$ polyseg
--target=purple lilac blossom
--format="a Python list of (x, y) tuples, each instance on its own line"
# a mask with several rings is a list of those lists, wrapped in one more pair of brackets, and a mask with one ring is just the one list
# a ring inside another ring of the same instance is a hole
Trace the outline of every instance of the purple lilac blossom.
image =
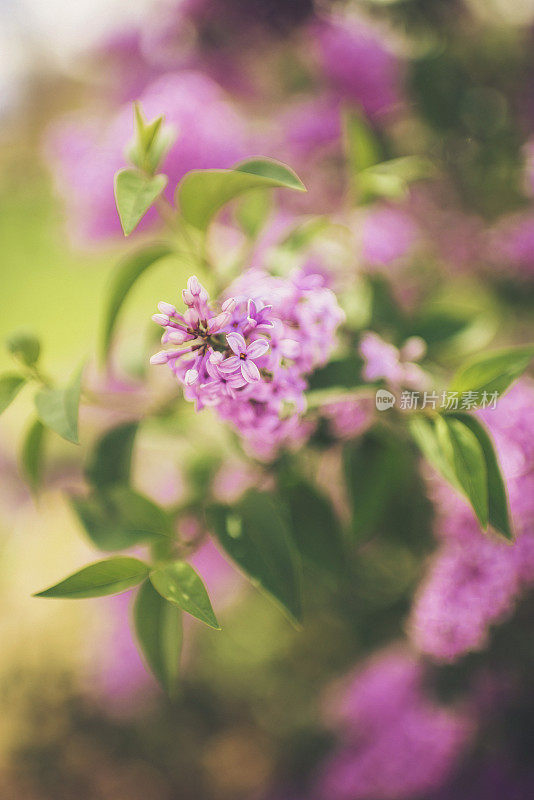
[(252, 450), (261, 457), (270, 458), (281, 445), (298, 444), (310, 434), (310, 425), (302, 420), (306, 405), (304, 393), (307, 386), (305, 376), (317, 367), (326, 363), (334, 346), (336, 331), (344, 316), (332, 291), (326, 287), (323, 275), (297, 270), (287, 278), (273, 277), (263, 270), (255, 269), (245, 273), (229, 287), (229, 296), (217, 310), (211, 305), (206, 291), (195, 277), (190, 278), (182, 297), (188, 309), (181, 315), (172, 304), (161, 303), (153, 320), (165, 328), (161, 342), (172, 346), (152, 356), (152, 363), (169, 365), (183, 386), (186, 399), (195, 402), (197, 410), (211, 405), (220, 416), (234, 425)]
[(351, 102), (363, 110), (366, 115), (372, 118), (392, 109), (399, 103), (402, 77), (402, 67), (399, 59), (386, 43), (386, 38), (383, 33), (376, 30), (366, 21), (356, 18), (342, 18), (330, 17), (311, 25), (310, 39), (317, 52), (321, 73), (341, 100)]
[(394, 388), (407, 387), (415, 389), (423, 388), (428, 382), (424, 371), (413, 361), (421, 359), (425, 352), (425, 343), (420, 337), (412, 337), (406, 341), (400, 350), (393, 345), (384, 341), (379, 335), (373, 332), (363, 333), (360, 344), (360, 352), (365, 361), (363, 372), (364, 380), (371, 381), (383, 379)]
[(321, 151), (330, 149), (333, 144), (338, 144), (342, 133), (341, 118), (338, 98), (325, 93), (323, 96), (303, 99), (292, 104), (291, 108), (281, 117), (280, 124), (289, 153), (295, 158), (307, 159)]
[(516, 540), (511, 546), (496, 535), (482, 533), (471, 509), (463, 499), (447, 485), (436, 481), (434, 493), (438, 511), (437, 534), (441, 543), (431, 562), (429, 571), (417, 593), (408, 626), (413, 643), (423, 652), (440, 661), (452, 662), (468, 651), (481, 649), (487, 644), (490, 626), (501, 622), (510, 616), (521, 593), (534, 582), (534, 394), (534, 386), (526, 380), (521, 380), (498, 403), (496, 408), (482, 410), (476, 413), (487, 426), (493, 438), (507, 487)]
[(491, 246), (490, 250), (492, 263), (504, 276), (521, 277), (528, 279), (532, 279), (534, 275), (534, 214), (527, 212), (510, 216), (500, 221), (490, 235)]
[(327, 722), (338, 732), (339, 744), (319, 772), (315, 796), (320, 800), (414, 800), (441, 786), (452, 773), (469, 744), (474, 729), (466, 714), (456, 709), (441, 707), (424, 692), (425, 671), (422, 664), (411, 654), (400, 648), (393, 647), (372, 658), (331, 697), (326, 709)]
[(385, 266), (389, 266), (410, 254), (419, 237), (418, 227), (412, 217), (404, 209), (391, 205), (377, 205), (365, 214), (361, 234), (361, 248), (363, 262), (367, 268), (378, 269)]
[[(177, 182), (190, 169), (227, 168), (250, 153), (246, 123), (225, 97), (220, 88), (208, 77), (192, 70), (164, 75), (147, 87), (139, 99), (147, 119), (153, 119), (163, 113), (167, 124), (174, 128), (176, 139), (161, 166), (161, 171), (169, 176), (167, 195), (172, 200)], [(126, 165), (125, 151), (127, 144), (133, 137), (133, 114), (131, 104), (126, 104), (108, 124), (101, 119), (60, 122), (49, 135), (48, 150), (53, 162), (59, 192), (65, 197), (69, 214), (79, 238), (83, 240), (99, 239), (120, 233), (120, 225), (113, 194), (113, 179), (115, 172)], [(154, 219), (154, 212), (148, 212), (147, 221)]]
[(370, 397), (362, 396), (327, 403), (321, 407), (321, 413), (328, 421), (333, 434), (338, 438), (352, 438), (362, 434), (373, 423), (375, 403)]

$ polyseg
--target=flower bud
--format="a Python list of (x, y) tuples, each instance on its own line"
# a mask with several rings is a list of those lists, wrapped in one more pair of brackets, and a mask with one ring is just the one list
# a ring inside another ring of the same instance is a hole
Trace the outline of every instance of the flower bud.
[(176, 307), (171, 304), (162, 301), (158, 303), (158, 308), (161, 313), (170, 317), (174, 316), (176, 313)]

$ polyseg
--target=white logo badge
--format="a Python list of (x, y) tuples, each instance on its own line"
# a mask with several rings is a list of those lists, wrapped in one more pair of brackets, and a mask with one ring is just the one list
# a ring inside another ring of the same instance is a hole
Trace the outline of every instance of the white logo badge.
[(376, 406), (377, 410), (382, 411), (387, 410), (394, 405), (396, 400), (395, 395), (387, 390), (383, 389), (379, 389), (376, 393)]

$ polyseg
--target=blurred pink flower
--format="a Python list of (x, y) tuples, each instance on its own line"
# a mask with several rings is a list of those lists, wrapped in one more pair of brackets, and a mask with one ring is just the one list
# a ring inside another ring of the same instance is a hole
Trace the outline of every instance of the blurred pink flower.
[(316, 796), (322, 800), (413, 800), (441, 786), (453, 771), (471, 739), (473, 727), (466, 715), (457, 710), (443, 708), (424, 693), (424, 668), (414, 656), (399, 648), (391, 648), (372, 658), (351, 678), (347, 680), (326, 708), (327, 721), (338, 731), (339, 746), (319, 770)]
[(513, 278), (521, 277), (529, 279), (534, 278), (534, 215), (531, 211), (514, 215), (505, 218), (499, 222), (490, 235), (491, 246), (490, 251), (491, 261), (504, 277)]
[(431, 561), (430, 569), (416, 596), (409, 622), (409, 631), (413, 641), (421, 651), (443, 661), (453, 661), (468, 651), (480, 649), (487, 644), (490, 626), (501, 622), (512, 613), (518, 596), (534, 579), (534, 386), (524, 379), (515, 385), (499, 402), (496, 408), (478, 412), (492, 434), (507, 486), (516, 540), (511, 546), (495, 535), (482, 533), (471, 509), (463, 499), (447, 485), (439, 482), (435, 491), (438, 513), (437, 533), (442, 542)]
[(130, 591), (110, 597), (103, 598), (99, 601), (106, 609), (107, 628), (105, 641), (99, 641), (95, 651), (95, 660), (92, 666), (93, 690), (103, 702), (107, 711), (113, 714), (128, 715), (142, 709), (156, 690), (156, 683), (144, 666), (132, 634), (130, 623), (130, 615), (133, 592)]
[(406, 341), (401, 351), (393, 345), (384, 341), (379, 335), (373, 332), (363, 333), (360, 343), (360, 352), (366, 363), (363, 370), (363, 377), (368, 381), (383, 379), (393, 387), (408, 387), (416, 389), (424, 387), (427, 382), (426, 373), (413, 361), (422, 357), (425, 351), (425, 343), (418, 337), (412, 337)]
[[(247, 125), (212, 80), (196, 71), (165, 74), (147, 87), (139, 99), (146, 117), (150, 120), (164, 113), (166, 123), (174, 128), (177, 137), (164, 160), (160, 170), (169, 176), (167, 195), (171, 201), (179, 179), (190, 169), (227, 168), (251, 153), (247, 140)], [(102, 119), (59, 122), (49, 134), (47, 149), (54, 169), (58, 190), (65, 199), (70, 223), (83, 239), (98, 239), (120, 233), (120, 226), (113, 195), (113, 176), (118, 169), (127, 166), (125, 152), (134, 132), (132, 107), (128, 104), (119, 110), (109, 123)], [(156, 213), (148, 212), (147, 221), (153, 220)]]
[(310, 40), (317, 53), (322, 74), (339, 98), (352, 103), (363, 110), (366, 115), (374, 117), (394, 108), (400, 101), (400, 93), (403, 71), (401, 61), (393, 52), (383, 31), (379, 31), (362, 19), (354, 18), (331, 17), (312, 24), (310, 31)]
[(352, 438), (361, 434), (372, 424), (374, 417), (374, 411), (375, 405), (373, 400), (368, 397), (355, 397), (332, 402), (321, 406), (321, 412), (329, 421), (330, 426), (335, 436), (341, 438)]
[(403, 209), (395, 206), (387, 205), (377, 205), (369, 210), (364, 216), (361, 234), (362, 257), (365, 265), (372, 268), (378, 268), (391, 265), (409, 254), (420, 236), (418, 228), (412, 217)]

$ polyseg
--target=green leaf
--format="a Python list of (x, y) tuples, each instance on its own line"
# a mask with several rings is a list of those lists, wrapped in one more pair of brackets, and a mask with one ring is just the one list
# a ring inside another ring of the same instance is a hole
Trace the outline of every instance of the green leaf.
[(370, 167), (362, 171), (358, 177), (358, 187), (363, 200), (368, 201), (380, 198), (392, 199), (394, 200), (403, 198), (406, 194), (411, 183), (431, 177), (435, 171), (431, 161), (419, 156), (407, 156), (399, 158), (392, 159)]
[(180, 182), (177, 189), (177, 203), (186, 222), (201, 230), (205, 230), (214, 216), (225, 204), (252, 189), (279, 188), (288, 188), (300, 191), (307, 191), (296, 174), (288, 167), (280, 162), (266, 159), (252, 159), (238, 165), (232, 170), (195, 170), (188, 172)]
[(362, 171), (379, 163), (381, 157), (379, 144), (372, 130), (361, 114), (349, 110), (344, 113), (345, 146), (351, 175), (355, 176)]
[(458, 393), (475, 392), (491, 394), (496, 392), (500, 395), (504, 394), (510, 386), (526, 369), (534, 356), (534, 345), (529, 345), (498, 350), (490, 354), (472, 359), (457, 372), (452, 381), (449, 391)]
[(298, 191), (306, 191), (306, 188), (294, 171), (289, 167), (281, 162), (272, 159), (264, 158), (255, 158), (246, 160), (233, 167), (236, 171), (258, 176), (273, 182), (273, 186), (294, 189)]
[(267, 493), (249, 490), (234, 509), (229, 509), (223, 506), (213, 506), (209, 512), (209, 518), (217, 538), (224, 550), (251, 581), (255, 585), (266, 591), (288, 614), (293, 621), (299, 621), (302, 617), (300, 587), (300, 568), (291, 535), (286, 522), (279, 510), (279, 503)]
[(135, 138), (127, 153), (129, 160), (141, 170), (152, 175), (159, 166), (175, 139), (175, 132), (172, 126), (163, 125), (164, 119), (163, 114), (150, 122), (146, 121), (139, 102), (135, 102), (134, 107)]
[(453, 469), (458, 483), (462, 491), (470, 502), (483, 530), (487, 527), (489, 518), (488, 505), (488, 480), (485, 460), (482, 448), (475, 434), (464, 424), (458, 420), (447, 416), (436, 417), (436, 431), (442, 450)]
[(135, 283), (146, 270), (161, 259), (171, 254), (173, 250), (168, 244), (156, 243), (131, 253), (120, 263), (111, 285), (104, 315), (104, 319), (101, 352), (104, 358), (108, 353), (119, 314), (128, 295)]
[(486, 466), (489, 520), (491, 526), (509, 540), (513, 540), (513, 533), (510, 518), (506, 488), (492, 441), (484, 425), (474, 416), (460, 412), (453, 412), (450, 416), (457, 419), (469, 428), (476, 437), (483, 451)]
[(9, 352), (21, 361), (28, 366), (34, 365), (38, 360), (40, 353), (40, 343), (36, 336), (27, 332), (21, 331), (13, 334), (8, 338), (6, 344)]
[(149, 579), (139, 588), (134, 607), (134, 623), (136, 636), (142, 654), (148, 666), (164, 689), (171, 697), (175, 695), (180, 663), (180, 656), (182, 645), (182, 614), (178, 607), (166, 601), (154, 588)]
[(149, 569), (146, 564), (135, 558), (123, 556), (118, 556), (112, 558), (96, 562), (84, 568), (51, 587), (36, 594), (34, 596), (43, 597), (81, 599), (121, 593), (139, 584), (147, 577)]
[(389, 495), (395, 485), (402, 467), (402, 450), (395, 441), (375, 431), (371, 431), (355, 441), (344, 446), (343, 455), (346, 489), (352, 511), (352, 532), (356, 540), (367, 539), (375, 533), (380, 525)]
[(22, 444), (20, 461), (23, 475), (27, 480), (32, 490), (36, 491), (40, 483), (43, 469), (45, 428), (39, 420), (35, 420), (26, 433)]
[(86, 479), (94, 486), (99, 488), (119, 484), (128, 484), (130, 479), (131, 461), (134, 441), (138, 428), (138, 422), (127, 422), (109, 430), (100, 437), (93, 449), (85, 469)]
[(150, 572), (150, 580), (158, 593), (169, 602), (175, 604), (183, 610), (212, 628), (221, 629), (212, 608), (208, 593), (201, 579), (194, 569), (187, 563), (183, 561), (174, 561)]
[(72, 506), (90, 539), (99, 549), (110, 552), (127, 548), (144, 542), (160, 542), (171, 535), (171, 523), (168, 514), (160, 507), (147, 498), (127, 486), (109, 486), (86, 497), (74, 496), (70, 498)]
[(73, 377), (68, 386), (62, 389), (44, 388), (35, 395), (35, 403), (38, 415), (42, 423), (53, 430), (66, 440), (75, 444), (79, 444), (78, 433), (78, 418), (83, 367)]
[(264, 226), (272, 208), (272, 201), (268, 194), (260, 189), (256, 190), (252, 190), (245, 195), (236, 210), (236, 220), (247, 236), (251, 239), (255, 239)]
[(26, 379), (22, 376), (15, 374), (5, 374), (0, 377), (0, 413), (2, 413), (10, 404), (26, 382)]
[(148, 152), (159, 132), (163, 123), (164, 118), (162, 114), (149, 123), (145, 119), (140, 102), (134, 102), (134, 118), (137, 138), (144, 152)]
[(454, 471), (445, 453), (443, 453), (440, 442), (437, 435), (434, 422), (430, 419), (418, 414), (413, 414), (409, 420), (409, 428), (413, 438), (423, 455), (436, 470), (450, 483), (457, 488), (459, 488)]
[(123, 169), (116, 173), (114, 184), (115, 201), (125, 237), (131, 234), (150, 207), (166, 186), (168, 181), (167, 176), (159, 174), (152, 177), (147, 176), (135, 169)]
[(346, 560), (341, 529), (336, 513), (329, 499), (304, 479), (282, 476), (283, 487), (282, 494), (290, 510), (293, 540), (302, 558), (319, 571), (328, 573), (337, 579), (345, 572)]

